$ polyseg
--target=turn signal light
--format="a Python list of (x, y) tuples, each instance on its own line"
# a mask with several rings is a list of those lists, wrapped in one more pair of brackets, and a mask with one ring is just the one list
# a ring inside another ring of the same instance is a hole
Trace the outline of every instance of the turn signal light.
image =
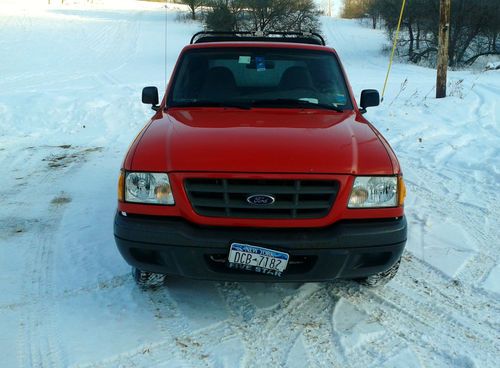
[(398, 190), (399, 188), (398, 195), (398, 206), (403, 206), (406, 196), (407, 192), (405, 184), (402, 176), (399, 176), (398, 179)]
[(118, 182), (118, 200), (120, 201), (124, 201), (124, 180), (125, 174), (124, 176), (124, 171), (121, 171), (120, 174)]

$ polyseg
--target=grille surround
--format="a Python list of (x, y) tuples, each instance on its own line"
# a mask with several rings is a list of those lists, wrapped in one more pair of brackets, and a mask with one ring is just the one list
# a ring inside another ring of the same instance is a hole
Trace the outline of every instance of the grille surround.
[[(184, 182), (184, 188), (193, 209), (199, 216), (210, 217), (252, 219), (316, 219), (325, 217), (329, 214), (337, 196), (340, 185), (337, 180), (285, 179), (234, 179), (186, 178)], [(275, 197), (275, 202), (267, 205), (256, 205), (248, 203), (247, 198), (253, 195), (263, 195)]]

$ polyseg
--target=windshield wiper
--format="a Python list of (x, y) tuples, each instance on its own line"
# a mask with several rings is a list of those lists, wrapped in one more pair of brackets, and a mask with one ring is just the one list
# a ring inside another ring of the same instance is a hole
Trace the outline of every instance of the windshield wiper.
[(309, 101), (296, 99), (288, 99), (279, 98), (275, 99), (268, 99), (252, 100), (252, 106), (276, 106), (295, 107), (312, 108), (334, 110), (332, 111), (343, 112), (343, 110), (335, 105), (331, 105), (319, 103), (314, 103)]
[(226, 101), (222, 102), (206, 100), (195, 100), (191, 101), (178, 102), (173, 104), (172, 103), (171, 107), (220, 107), (224, 108), (228, 107), (230, 108), (247, 109), (251, 109), (251, 106), (249, 104), (241, 103)]

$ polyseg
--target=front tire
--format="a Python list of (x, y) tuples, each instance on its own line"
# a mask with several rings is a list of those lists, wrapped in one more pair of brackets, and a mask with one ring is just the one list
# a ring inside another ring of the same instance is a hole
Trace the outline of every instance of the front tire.
[(401, 261), (401, 257), (393, 266), (386, 271), (375, 274), (362, 279), (355, 280), (362, 285), (373, 288), (380, 287), (385, 285), (395, 277), (399, 269)]
[(145, 271), (136, 268), (132, 268), (132, 275), (136, 283), (140, 288), (145, 289), (154, 289), (163, 286), (166, 276), (165, 274), (162, 274)]

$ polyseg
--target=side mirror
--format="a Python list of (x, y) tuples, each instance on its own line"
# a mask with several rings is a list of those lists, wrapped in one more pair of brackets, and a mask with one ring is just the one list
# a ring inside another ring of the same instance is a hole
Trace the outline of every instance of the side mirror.
[(152, 105), (152, 109), (156, 111), (160, 110), (159, 109), (159, 98), (158, 91), (157, 87), (152, 86), (143, 88), (142, 93), (142, 101), (144, 104), (148, 104)]
[(380, 99), (379, 92), (376, 90), (369, 89), (371, 90), (363, 90), (361, 94), (361, 98), (360, 102), (361, 110), (362, 113), (366, 113), (366, 108), (369, 107), (378, 106), (380, 103)]

